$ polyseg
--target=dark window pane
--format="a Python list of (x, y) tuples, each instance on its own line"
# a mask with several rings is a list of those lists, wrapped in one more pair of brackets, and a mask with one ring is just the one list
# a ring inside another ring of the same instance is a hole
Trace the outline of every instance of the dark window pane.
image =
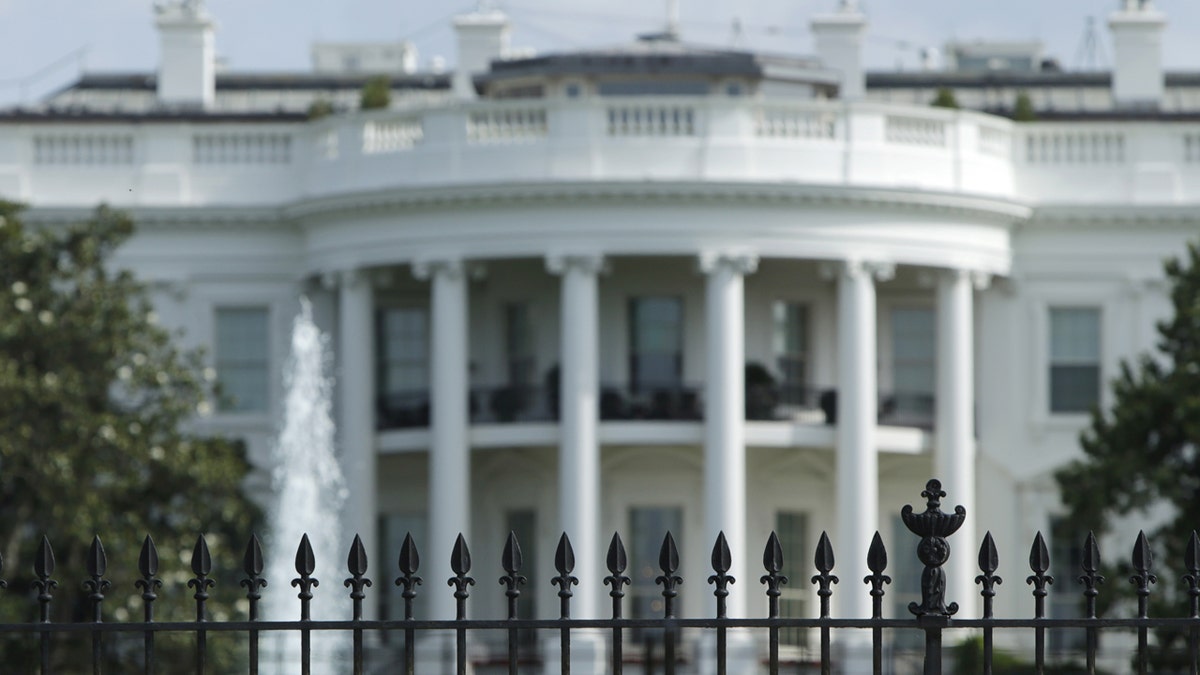
[(1098, 365), (1052, 365), (1050, 371), (1050, 412), (1063, 413), (1088, 412), (1099, 403), (1100, 380), (1100, 370)]

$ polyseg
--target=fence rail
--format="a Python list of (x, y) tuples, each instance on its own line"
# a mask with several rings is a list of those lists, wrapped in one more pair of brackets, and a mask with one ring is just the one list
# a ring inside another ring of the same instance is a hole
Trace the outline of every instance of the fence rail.
[[(927, 500), (923, 512), (906, 505), (900, 515), (907, 529), (921, 539), (916, 551), (921, 564), (921, 602), (909, 603), (910, 618), (883, 618), (888, 556), (877, 532), (867, 554), (865, 583), (874, 603), (871, 618), (830, 618), (830, 603), (836, 583), (834, 550), (823, 532), (813, 558), (816, 573), (808, 581), (818, 587), (819, 611), (814, 618), (781, 617), (780, 596), (789, 579), (784, 574), (783, 548), (773, 532), (765, 545), (761, 578), (768, 609), (766, 618), (730, 618), (725, 614), (733, 556), (722, 532), (711, 549), (714, 614), (711, 618), (676, 617), (676, 599), (682, 584), (680, 555), (671, 532), (665, 534), (659, 554), (662, 615), (656, 618), (625, 618), (628, 557), (620, 535), (613, 535), (605, 561), (609, 575), (600, 580), (610, 590), (611, 618), (571, 618), (571, 600), (581, 580), (573, 574), (576, 559), (567, 534), (560, 537), (554, 559), (560, 609), (558, 619), (519, 618), (524, 561), (518, 538), (510, 532), (501, 555), (499, 581), (507, 601), (507, 618), (467, 619), (472, 585), (472, 558), (466, 541), (460, 534), (451, 552), (449, 584), (455, 600), (455, 620), (426, 620), (413, 615), (421, 583), (419, 551), (411, 535), (406, 536), (399, 552), (395, 583), (404, 601), (404, 619), (364, 620), (363, 603), (371, 586), (365, 549), (357, 535), (348, 554), (345, 581), (353, 614), (350, 620), (313, 620), (309, 609), (318, 583), (313, 549), (305, 534), (295, 556), (298, 621), (260, 620), (265, 555), (257, 536), (250, 536), (241, 565), (249, 616), (245, 619), (211, 621), (206, 607), (213, 584), (213, 561), (204, 536), (198, 537), (189, 562), (193, 577), (186, 581), (195, 603), (195, 621), (155, 621), (155, 603), (162, 588), (157, 547), (149, 536), (144, 539), (137, 567), (145, 620), (111, 623), (104, 619), (104, 603), (113, 586), (105, 577), (109, 564), (100, 537), (94, 538), (86, 559), (87, 622), (57, 623), (50, 620), (57, 584), (54, 554), (49, 539), (43, 536), (33, 562), (39, 621), (0, 624), (0, 634), (22, 633), (38, 636), (42, 674), (51, 673), (53, 636), (87, 634), (92, 638), (92, 672), (100, 673), (106, 635), (139, 632), (143, 637), (140, 659), (144, 673), (156, 672), (155, 637), (167, 631), (194, 635), (194, 673), (206, 673), (209, 634), (246, 635), (248, 672), (260, 671), (259, 640), (263, 632), (288, 632), (300, 634), (299, 658), (303, 675), (312, 672), (312, 632), (337, 631), (352, 635), (350, 666), (356, 675), (364, 672), (363, 635), (371, 630), (403, 635), (403, 672), (415, 673), (418, 636), (436, 631), (454, 635), (454, 672), (468, 673), (467, 635), (484, 631), (505, 631), (508, 638), (504, 661), (509, 673), (518, 673), (530, 647), (518, 640), (518, 631), (536, 630), (559, 634), (562, 673), (571, 672), (572, 631), (599, 629), (607, 634), (611, 673), (621, 674), (626, 657), (625, 632), (635, 629), (661, 630), (664, 671), (673, 674), (678, 668), (681, 629), (700, 629), (714, 632), (716, 672), (723, 674), (729, 669), (728, 632), (733, 629), (756, 629), (768, 633), (766, 667), (772, 675), (780, 672), (780, 630), (802, 628), (820, 632), (819, 666), (822, 673), (833, 673), (832, 633), (841, 629), (871, 629), (872, 673), (883, 673), (883, 630), (914, 629), (925, 632), (924, 674), (942, 673), (942, 632), (956, 628), (977, 629), (983, 636), (983, 673), (992, 673), (994, 630), (1033, 630), (1036, 673), (1046, 672), (1046, 629), (1078, 629), (1086, 632), (1086, 671), (1095, 674), (1100, 629), (1137, 631), (1136, 672), (1149, 673), (1150, 629), (1187, 631), (1187, 672), (1196, 673), (1200, 662), (1200, 542), (1194, 532), (1184, 550), (1186, 613), (1178, 617), (1149, 617), (1151, 586), (1157, 582), (1152, 551), (1144, 532), (1137, 537), (1130, 560), (1138, 614), (1127, 618), (1097, 617), (1096, 602), (1104, 577), (1100, 576), (1100, 553), (1096, 538), (1089, 534), (1082, 548), (1080, 582), (1087, 615), (1081, 618), (1046, 618), (1045, 608), (1051, 556), (1041, 533), (1036, 534), (1029, 556), (1034, 618), (995, 619), (992, 609), (1000, 557), (990, 533), (984, 536), (978, 555), (983, 612), (981, 618), (958, 618), (958, 604), (947, 601), (944, 566), (951, 554), (947, 540), (963, 523), (967, 512), (960, 505), (948, 514), (940, 509), (945, 494), (937, 480), (930, 480), (921, 494)], [(181, 664), (173, 663), (170, 672), (178, 672)]]

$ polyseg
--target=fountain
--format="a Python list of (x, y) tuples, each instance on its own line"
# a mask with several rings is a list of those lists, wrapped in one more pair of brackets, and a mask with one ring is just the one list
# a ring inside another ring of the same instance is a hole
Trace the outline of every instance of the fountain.
[[(340, 564), (350, 543), (341, 541), (340, 514), (347, 492), (335, 451), (335, 426), (331, 415), (332, 382), (325, 369), (332, 361), (327, 338), (313, 322), (311, 302), (301, 297), (301, 311), (293, 323), (291, 353), (284, 373), (285, 405), (277, 440), (272, 450), (274, 502), (270, 515), (267, 579), (271, 585), (264, 593), (264, 619), (297, 621), (300, 617), (300, 601), (290, 583), (297, 576), (294, 565), (296, 551), (304, 533), (309, 537), (317, 566), (314, 575), (321, 583), (310, 606), (312, 620), (349, 620), (349, 600), (337, 592), (346, 573)], [(262, 672), (299, 673), (300, 635), (295, 631), (264, 634), (265, 657)], [(313, 673), (336, 672), (334, 666), (348, 649), (348, 635), (315, 630), (312, 643)]]

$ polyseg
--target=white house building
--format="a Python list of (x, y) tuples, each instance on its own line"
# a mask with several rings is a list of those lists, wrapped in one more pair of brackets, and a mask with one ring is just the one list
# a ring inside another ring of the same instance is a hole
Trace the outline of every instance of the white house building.
[[(889, 615), (902, 616), (919, 591), (915, 543), (898, 516), (934, 475), (969, 513), (948, 568), (948, 597), (978, 616), (975, 550), (990, 530), (1014, 579), (1037, 530), (1064, 550), (1080, 543), (1057, 535), (1055, 469), (1079, 455), (1076, 438), (1121, 360), (1153, 347), (1155, 321), (1169, 311), (1161, 264), (1200, 230), (1200, 73), (1163, 72), (1160, 42), (1166, 19), (1148, 2), (1125, 1), (1109, 16), (1115, 65), (1111, 72), (1063, 72), (1032, 44), (964, 47), (946, 70), (865, 73), (860, 53), (868, 19), (851, 1), (811, 19), (817, 55), (801, 57), (692, 46), (671, 29), (621, 47), (542, 55), (508, 53), (509, 18), (487, 8), (455, 19), (458, 59), (448, 70), (419, 70), (412, 45), (320, 45), (313, 73), (219, 73), (214, 64), (212, 22), (200, 2), (168, 2), (157, 10), (162, 56), (154, 72), (87, 75), (35, 106), (0, 109), (0, 196), (29, 204), (28, 219), (48, 225), (80, 219), (102, 201), (131, 212), (140, 228), (119, 259), (153, 287), (161, 319), (210, 352), (225, 394), (205, 427), (244, 438), (264, 471), (277, 422), (290, 325), (304, 295), (335, 342), (339, 448), (350, 487), (345, 532), (362, 534), (374, 568), (389, 570), (405, 532), (412, 531), (432, 571), (462, 531), (484, 570), (514, 530), (526, 549), (529, 616), (557, 616), (550, 564), (560, 531), (569, 532), (577, 558), (574, 617), (606, 616), (603, 555), (614, 530), (629, 546), (634, 611), (655, 612), (658, 545), (669, 528), (685, 551), (681, 616), (711, 613), (707, 550), (722, 530), (734, 551), (729, 614), (756, 617), (766, 612), (757, 563), (770, 531), (779, 533), (791, 578), (783, 612), (809, 617), (817, 606), (810, 565), (818, 533), (828, 531), (837, 555), (835, 617), (869, 617), (871, 598), (858, 583), (876, 530), (891, 551)], [(389, 77), (393, 97), (387, 109), (357, 110), (359, 89), (379, 69)], [(997, 596), (997, 616), (1027, 616), (1028, 591), (1012, 583)], [(453, 618), (452, 597), (435, 582), (424, 593), (423, 617)], [(502, 616), (503, 595), (479, 590), (471, 610), (478, 616)], [(377, 584), (376, 616), (395, 616), (400, 597)], [(1038, 121), (1009, 119), (1021, 94), (1028, 96)], [(952, 89), (963, 110), (928, 106), (943, 88)], [(1064, 583), (1050, 610), (1068, 612), (1077, 595)], [(785, 636), (802, 658), (808, 635)], [(333, 115), (309, 118), (317, 101), (330, 104)]]

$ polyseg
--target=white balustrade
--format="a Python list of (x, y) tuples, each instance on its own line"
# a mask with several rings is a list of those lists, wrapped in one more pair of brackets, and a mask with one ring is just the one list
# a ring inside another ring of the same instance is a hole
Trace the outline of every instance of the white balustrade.
[(888, 143), (934, 147), (945, 147), (947, 143), (947, 123), (943, 120), (911, 115), (888, 115), (885, 120), (885, 138)]
[(785, 139), (789, 138), (804, 139), (833, 139), (835, 135), (837, 116), (834, 112), (798, 108), (793, 105), (763, 105), (756, 111), (755, 122), (755, 134), (760, 137)]
[(1126, 135), (1124, 131), (1115, 130), (1066, 129), (1040, 130), (1031, 130), (1025, 134), (1025, 161), (1029, 164), (1118, 164), (1126, 161)]
[(192, 163), (204, 165), (225, 164), (287, 164), (291, 162), (291, 135), (276, 133), (248, 133), (196, 134), (192, 140)]
[(609, 136), (639, 136), (662, 137), (691, 136), (696, 135), (696, 111), (694, 106), (653, 103), (629, 103), (618, 105), (610, 105), (607, 110), (608, 125), (607, 132)]
[(470, 111), (467, 120), (467, 140), (472, 143), (489, 143), (519, 141), (545, 137), (548, 133), (547, 114), (543, 107), (511, 107), (506, 105), (501, 107), (492, 107)]
[(411, 149), (422, 141), (424, 134), (423, 123), (420, 117), (413, 116), (383, 121), (368, 121), (363, 125), (362, 138), (362, 153), (367, 154), (378, 154), (399, 152)]
[(129, 165), (133, 163), (134, 153), (134, 140), (132, 135), (110, 134), (40, 134), (33, 137), (34, 155), (34, 162), (40, 165), (85, 166)]
[(1011, 157), (1012, 141), (1012, 133), (1006, 128), (981, 123), (978, 128), (978, 151), (982, 154), (1000, 158), (1007, 159)]

